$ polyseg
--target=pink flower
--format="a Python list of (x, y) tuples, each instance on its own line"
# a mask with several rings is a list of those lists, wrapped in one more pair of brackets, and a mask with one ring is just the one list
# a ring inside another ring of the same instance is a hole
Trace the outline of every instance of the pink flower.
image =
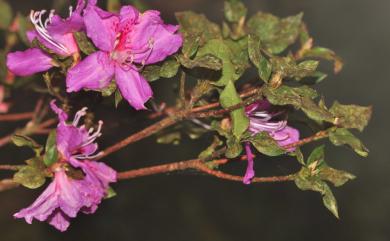
[[(66, 57), (74, 55), (78, 55), (79, 49), (74, 37), (73, 33), (83, 29), (84, 25), (81, 13), (85, 5), (84, 0), (79, 0), (75, 12), (70, 6), (70, 15), (67, 19), (63, 19), (59, 16), (54, 14), (54, 9), (49, 14), (49, 18), (43, 21), (43, 16), (46, 12), (46, 10), (38, 11), (31, 11), (30, 19), (35, 28), (33, 31), (26, 32), (30, 43), (36, 38), (47, 48), (59, 55)], [(7, 66), (10, 71), (16, 75), (21, 76), (28, 76), (37, 73), (46, 71), (55, 66), (54, 62), (50, 56), (38, 48), (32, 48), (25, 51), (19, 51), (7, 54)]]
[(126, 6), (122, 7), (119, 14), (109, 13), (95, 6), (96, 0), (90, 0), (85, 10), (84, 15), (84, 20), (88, 37), (92, 39), (93, 43), (99, 48), (99, 51), (92, 54), (73, 68), (69, 70), (67, 77), (67, 92), (76, 92), (84, 88), (86, 89), (99, 90), (108, 86), (111, 81), (115, 80), (123, 97), (136, 109), (145, 109), (144, 103), (151, 98), (153, 94), (149, 84), (140, 74), (138, 65), (142, 66), (159, 62), (178, 51), (182, 44), (182, 39), (181, 35), (177, 34), (178, 26), (168, 25), (164, 24), (158, 11), (148, 11), (141, 13), (132, 6)]
[[(80, 211), (87, 214), (91, 214), (95, 212), (102, 199), (105, 197), (109, 184), (116, 181), (116, 172), (105, 164), (91, 161), (97, 149), (97, 145), (94, 140), (101, 135), (100, 132), (102, 124), (100, 121), (98, 130), (94, 132), (94, 129), (86, 130), (85, 126), (78, 127), (78, 123), (82, 117), (86, 114), (86, 108), (84, 108), (76, 114), (75, 118), (72, 123), (68, 124), (66, 122), (68, 118), (67, 114), (52, 102), (51, 105), (53, 110), (58, 114), (60, 121), (57, 130), (57, 147), (60, 157), (57, 163), (53, 165), (54, 178), (52, 182), (46, 189), (30, 207), (23, 209), (13, 216), (17, 218), (25, 218), (26, 222), (31, 223), (34, 218), (40, 221), (46, 221), (60, 231), (64, 231), (69, 227), (71, 218), (75, 218)], [(74, 179), (68, 176), (66, 172), (70, 167), (81, 169), (84, 175), (83, 179)]]
[[(253, 135), (257, 134), (261, 132), (266, 132), (282, 147), (298, 141), (300, 135), (298, 130), (294, 128), (287, 126), (287, 121), (284, 120), (280, 121), (273, 121), (272, 119), (279, 114), (278, 113), (274, 114), (269, 112), (271, 105), (267, 100), (263, 100), (246, 107), (246, 113), (249, 118), (250, 122), (249, 126), (249, 130)], [(254, 168), (254, 164), (253, 155), (249, 141), (245, 145), (245, 149), (247, 154), (248, 160), (247, 170), (243, 179), (243, 184), (250, 184), (255, 175)], [(291, 152), (295, 151), (295, 148), (291, 148), (287, 151)]]

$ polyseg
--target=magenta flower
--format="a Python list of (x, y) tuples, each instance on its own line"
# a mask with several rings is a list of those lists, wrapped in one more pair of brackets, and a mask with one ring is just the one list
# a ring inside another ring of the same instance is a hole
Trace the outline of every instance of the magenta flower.
[(93, 42), (99, 51), (92, 54), (73, 68), (69, 70), (67, 77), (67, 92), (76, 92), (84, 88), (94, 90), (99, 90), (108, 86), (111, 81), (115, 80), (123, 97), (136, 109), (145, 109), (144, 103), (151, 98), (153, 94), (150, 86), (146, 80), (140, 75), (139, 71), (142, 66), (159, 62), (178, 51), (182, 44), (182, 38), (180, 34), (177, 34), (178, 26), (168, 25), (164, 24), (158, 11), (148, 11), (141, 13), (132, 6), (126, 6), (122, 7), (119, 14), (109, 13), (95, 6), (97, 0), (90, 0), (84, 14), (84, 20), (88, 37), (92, 39)]
[[(46, 221), (60, 231), (64, 231), (69, 227), (71, 218), (75, 218), (80, 211), (87, 214), (91, 214), (95, 212), (102, 199), (105, 197), (109, 184), (116, 181), (116, 172), (105, 164), (88, 160), (93, 158), (97, 149), (97, 145), (94, 140), (101, 135), (100, 131), (103, 122), (99, 122), (99, 127), (95, 132), (93, 129), (87, 130), (84, 126), (78, 127), (78, 122), (86, 113), (86, 108), (84, 108), (76, 114), (75, 118), (71, 124), (65, 123), (68, 118), (67, 114), (52, 102), (51, 105), (53, 110), (58, 114), (60, 121), (57, 130), (57, 147), (60, 157), (57, 163), (53, 165), (54, 178), (52, 182), (46, 189), (30, 207), (24, 209), (13, 215), (17, 218), (25, 218), (26, 222), (31, 223), (34, 218), (40, 221)], [(70, 167), (82, 170), (84, 177), (81, 179), (74, 179), (68, 176), (66, 172)]]
[[(284, 120), (280, 121), (273, 121), (272, 119), (279, 114), (278, 113), (274, 114), (268, 111), (271, 107), (270, 103), (266, 100), (258, 102), (246, 107), (246, 113), (249, 118), (250, 122), (249, 127), (249, 131), (254, 135), (265, 131), (282, 147), (298, 141), (300, 135), (298, 130), (294, 128), (287, 126), (287, 121)], [(249, 141), (245, 145), (245, 149), (247, 154), (248, 162), (247, 169), (243, 181), (244, 184), (250, 184), (255, 175), (254, 168), (254, 164), (253, 155)], [(287, 151), (291, 152), (295, 151), (295, 148), (291, 148)]]
[[(56, 15), (52, 9), (47, 20), (43, 20), (43, 17), (47, 10), (37, 11), (37, 12), (31, 10), (30, 19), (35, 28), (35, 30), (27, 32), (28, 39), (31, 43), (36, 38), (47, 48), (59, 55), (65, 57), (73, 56), (78, 59), (79, 53), (79, 49), (74, 37), (73, 33), (82, 30), (84, 26), (83, 20), (81, 14), (85, 4), (84, 0), (79, 0), (75, 12), (70, 6), (70, 16), (66, 19), (62, 19), (60, 16)], [(43, 72), (48, 70), (56, 65), (52, 58), (47, 54), (38, 48), (32, 48), (25, 51), (19, 51), (7, 54), (7, 66), (10, 71), (16, 75), (21, 76), (28, 76), (36, 73)]]

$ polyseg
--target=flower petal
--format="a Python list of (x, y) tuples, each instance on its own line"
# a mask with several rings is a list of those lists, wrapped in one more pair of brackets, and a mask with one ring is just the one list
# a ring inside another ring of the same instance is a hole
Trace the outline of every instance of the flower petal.
[(74, 67), (68, 71), (67, 80), (66, 78), (67, 86), (67, 92), (76, 92), (84, 88), (88, 89), (97, 90), (101, 89), (105, 87), (109, 84), (113, 77), (115, 69), (114, 64), (110, 59), (107, 53), (99, 51), (90, 55), (81, 62)]
[(139, 17), (139, 24), (135, 25), (133, 30), (129, 36), (132, 50), (134, 54), (134, 63), (151, 64), (162, 61), (167, 57), (175, 53), (182, 46), (183, 40), (181, 35), (177, 33), (178, 26), (169, 25), (165, 25), (162, 20), (158, 11), (147, 11)]
[(153, 93), (149, 84), (137, 71), (133, 69), (129, 69), (128, 71), (123, 70), (121, 67), (117, 67), (115, 76), (116, 82), (119, 88), (122, 95), (129, 103), (132, 107), (133, 106), (136, 110), (145, 109), (147, 108), (143, 105), (152, 97)]
[(59, 209), (56, 209), (48, 219), (49, 224), (53, 226), (58, 230), (62, 232), (66, 231), (70, 225), (70, 218), (63, 212)]
[(117, 15), (106, 12), (93, 5), (89, 4), (86, 9), (84, 13), (84, 20), (87, 32), (88, 37), (92, 39), (93, 43), (100, 49), (109, 52), (113, 50), (114, 48), (116, 37), (116, 29), (119, 22), (119, 18)]
[(245, 142), (245, 147), (247, 158), (247, 167), (245, 175), (243, 179), (243, 183), (248, 185), (250, 184), (252, 179), (255, 177), (254, 166), (253, 154), (251, 150), (251, 145), (248, 141), (246, 144)]
[(6, 64), (9, 70), (14, 74), (20, 76), (28, 76), (37, 73), (46, 71), (53, 67), (53, 63), (51, 58), (41, 50), (36, 48), (32, 48), (25, 51), (20, 51), (7, 54), (7, 62)]
[[(296, 142), (299, 141), (300, 135), (299, 131), (297, 129), (287, 126), (282, 130), (274, 133), (272, 137), (276, 140), (277, 140), (279, 146), (283, 147)], [(297, 148), (291, 148), (287, 150), (290, 152), (296, 151), (294, 150)]]
[(50, 106), (53, 111), (57, 114), (60, 121), (61, 122), (65, 123), (68, 118), (68, 117), (67, 113), (60, 108), (55, 104), (56, 100), (53, 100), (50, 102)]

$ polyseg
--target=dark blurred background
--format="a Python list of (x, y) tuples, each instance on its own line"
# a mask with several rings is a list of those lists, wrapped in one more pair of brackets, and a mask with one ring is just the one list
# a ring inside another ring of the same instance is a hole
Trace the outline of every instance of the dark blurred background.
[[(245, 185), (240, 183), (228, 182), (194, 172), (185, 172), (136, 179), (114, 185), (119, 196), (103, 202), (95, 215), (79, 215), (66, 233), (59, 233), (47, 224), (36, 222), (31, 226), (20, 220), (13, 220), (12, 214), (31, 203), (42, 190), (33, 191), (21, 188), (0, 194), (0, 241), (82, 240), (107, 241), (123, 240), (146, 241), (228, 241), (280, 240), (299, 241), (305, 240), (328, 241), (390, 241), (390, 161), (388, 156), (390, 131), (389, 95), (390, 87), (390, 46), (390, 1), (386, 0), (247, 0), (251, 14), (260, 10), (284, 17), (303, 11), (305, 20), (317, 45), (328, 47), (336, 51), (346, 62), (344, 70), (337, 76), (331, 75), (317, 87), (325, 94), (329, 103), (336, 99), (342, 102), (374, 106), (374, 115), (370, 125), (363, 134), (359, 135), (371, 151), (367, 159), (360, 158), (345, 148), (334, 148), (328, 144), (327, 159), (332, 166), (347, 170), (359, 177), (355, 180), (338, 189), (333, 189), (339, 205), (341, 219), (337, 220), (324, 208), (319, 194), (299, 191), (293, 183)], [(167, 162), (191, 159), (211, 142), (208, 138), (193, 142), (185, 141), (183, 146), (155, 146), (155, 138), (149, 138), (111, 156), (107, 162), (114, 167), (123, 170)], [(167, 21), (174, 23), (174, 12), (189, 9), (207, 14), (210, 19), (221, 22), (222, 18), (223, 0), (153, 0), (145, 2), (151, 7), (160, 10)], [(104, 119), (107, 124), (105, 130), (111, 130), (100, 142), (102, 147), (106, 147), (145, 125), (141, 118), (124, 105), (115, 115), (98, 111), (98, 118)], [(263, 176), (287, 174), (298, 167), (290, 159), (270, 160), (264, 158), (256, 162), (257, 174)], [(12, 0), (13, 8), (26, 14), (31, 9), (50, 9), (54, 1)], [(2, 163), (21, 162), (30, 154), (10, 146), (0, 150)], [(156, 100), (165, 100), (172, 95), (172, 79), (154, 86), (162, 94)], [(20, 109), (30, 109), (32, 102), (28, 94), (18, 97)], [(244, 165), (236, 164), (226, 167), (226, 171), (239, 173), (244, 172)], [(4, 134), (12, 130), (9, 125), (2, 124), (0, 133)], [(309, 146), (305, 151), (311, 151)]]

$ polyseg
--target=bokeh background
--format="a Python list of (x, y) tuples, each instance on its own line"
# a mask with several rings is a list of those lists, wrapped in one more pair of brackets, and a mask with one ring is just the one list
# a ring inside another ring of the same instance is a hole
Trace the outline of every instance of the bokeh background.
[[(272, 241), (284, 240), (295, 241), (309, 240), (324, 241), (390, 241), (390, 161), (389, 157), (390, 117), (389, 109), (390, 99), (390, 26), (390, 1), (386, 0), (246, 0), (251, 13), (260, 10), (270, 12), (279, 16), (287, 16), (303, 11), (305, 15), (304, 19), (318, 45), (329, 47), (342, 56), (346, 64), (344, 70), (337, 76), (332, 75), (317, 87), (326, 95), (329, 103), (337, 98), (340, 102), (374, 106), (374, 115), (370, 125), (363, 134), (359, 135), (371, 151), (369, 157), (364, 160), (345, 148), (334, 148), (328, 145), (327, 158), (331, 165), (354, 173), (359, 178), (334, 191), (339, 205), (341, 220), (336, 220), (323, 206), (320, 196), (316, 193), (299, 191), (293, 183), (246, 185), (240, 183), (228, 182), (190, 171), (136, 179), (115, 185), (118, 196), (103, 203), (95, 215), (80, 215), (72, 224), (68, 232), (61, 234), (48, 225), (36, 221), (32, 226), (11, 217), (13, 213), (31, 203), (42, 190), (34, 191), (21, 188), (0, 194), (0, 241), (80, 240), (109, 241), (123, 240), (146, 241), (253, 241), (257, 240)], [(182, 146), (156, 146), (154, 138), (149, 138), (111, 156), (107, 161), (114, 167), (122, 170), (194, 158), (211, 141), (206, 138), (192, 143), (185, 140)], [(174, 12), (189, 9), (207, 14), (211, 20), (222, 21), (223, 0), (145, 0), (150, 7), (160, 10), (167, 21), (174, 23)], [(123, 105), (118, 112), (109, 114), (97, 109), (97, 117), (106, 120), (106, 137), (100, 140), (101, 146), (106, 147), (145, 125), (143, 119)], [(263, 158), (256, 162), (257, 174), (263, 176), (288, 173), (297, 166), (290, 159), (270, 160)], [(30, 0), (9, 0), (13, 8), (26, 14), (32, 9), (49, 9), (55, 4), (68, 1)], [(0, 150), (1, 162), (21, 162), (30, 154), (10, 146)], [(154, 88), (159, 88), (160, 95), (156, 100), (171, 100), (173, 79), (155, 84)], [(24, 93), (15, 96), (20, 110), (31, 110), (34, 94)], [(244, 169), (244, 164), (225, 167), (227, 171), (241, 173)], [(0, 134), (10, 132), (12, 125), (0, 124)]]

